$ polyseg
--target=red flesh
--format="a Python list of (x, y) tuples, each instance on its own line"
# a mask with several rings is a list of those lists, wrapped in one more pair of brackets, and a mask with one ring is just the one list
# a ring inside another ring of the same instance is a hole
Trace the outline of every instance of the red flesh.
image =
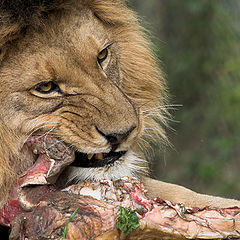
[(42, 185), (54, 183), (57, 177), (65, 167), (74, 161), (74, 155), (73, 151), (64, 144), (57, 139), (52, 137), (44, 136), (32, 136), (28, 138), (27, 144), (30, 148), (34, 149), (34, 153), (39, 155), (36, 161), (33, 166), (20, 176), (16, 184), (12, 190), (10, 194), (10, 200), (4, 206), (0, 211), (0, 225), (11, 227), (11, 221), (20, 214), (25, 212), (26, 208), (24, 211), (25, 206), (24, 201), (26, 201), (25, 195), (23, 199), (21, 195), (22, 190), (26, 187), (30, 187), (36, 185)]

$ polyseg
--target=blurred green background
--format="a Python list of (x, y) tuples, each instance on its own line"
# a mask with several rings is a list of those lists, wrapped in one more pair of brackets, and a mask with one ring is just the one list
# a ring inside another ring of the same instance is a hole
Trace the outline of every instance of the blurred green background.
[(240, 0), (234, 0), (129, 0), (129, 5), (135, 9), (141, 17), (144, 26), (151, 31), (155, 45), (155, 51), (161, 62), (162, 68), (166, 75), (172, 104), (182, 104), (181, 108), (176, 106), (176, 111), (172, 112), (174, 119), (169, 125), (176, 130), (168, 130), (168, 136), (174, 148), (168, 148), (161, 152), (156, 145), (155, 161), (152, 176), (162, 180), (183, 185), (196, 191), (240, 199)]

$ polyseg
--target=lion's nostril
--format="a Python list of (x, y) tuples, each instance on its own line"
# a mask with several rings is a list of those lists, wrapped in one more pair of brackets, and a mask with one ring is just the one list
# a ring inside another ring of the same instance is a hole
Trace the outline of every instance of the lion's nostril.
[(114, 135), (105, 135), (105, 137), (108, 141), (110, 144), (118, 144), (119, 142), (118, 137), (117, 137)]

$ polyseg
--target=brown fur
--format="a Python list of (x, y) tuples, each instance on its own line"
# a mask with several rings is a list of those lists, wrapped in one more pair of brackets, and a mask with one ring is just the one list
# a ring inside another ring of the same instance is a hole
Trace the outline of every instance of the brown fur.
[[(138, 155), (142, 155), (140, 150), (149, 136), (154, 139), (160, 137), (163, 143), (167, 141), (163, 128), (155, 120), (165, 124), (166, 111), (164, 107), (166, 99), (165, 84), (155, 58), (150, 51), (150, 42), (144, 33), (144, 29), (139, 26), (136, 15), (120, 0), (86, 0), (78, 1), (70, 0), (60, 4), (53, 12), (53, 6), (45, 8), (41, 5), (36, 12), (30, 14), (30, 20), (12, 21), (6, 21), (1, 27), (1, 36), (2, 60), (0, 68), (0, 136), (1, 140), (0, 153), (0, 165), (1, 169), (0, 178), (0, 194), (1, 204), (6, 202), (9, 191), (17, 176), (28, 168), (32, 163), (24, 146), (27, 137), (34, 132), (45, 133), (57, 136), (80, 151), (87, 153), (109, 151), (109, 146), (96, 130), (95, 126), (106, 134), (114, 132), (123, 132), (136, 125), (135, 129), (121, 146), (123, 150), (133, 149)], [(56, 81), (63, 90), (66, 95), (50, 98), (39, 97), (33, 87), (41, 81)], [(103, 72), (96, 63), (97, 53), (109, 42), (112, 56), (110, 65)], [(161, 189), (161, 183), (152, 181), (154, 191), (150, 189), (150, 194), (159, 195), (155, 187)], [(182, 196), (186, 193), (176, 186), (174, 190), (179, 191)], [(42, 11), (47, 12), (47, 18), (42, 17)], [(147, 186), (151, 186), (151, 181), (145, 180)], [(227, 201), (223, 200), (220, 204), (224, 205)], [(4, 13), (6, 19), (9, 13)]]

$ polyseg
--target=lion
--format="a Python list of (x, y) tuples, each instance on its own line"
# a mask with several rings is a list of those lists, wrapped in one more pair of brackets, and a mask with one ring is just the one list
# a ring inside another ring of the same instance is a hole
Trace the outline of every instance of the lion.
[(160, 196), (164, 199), (190, 206), (214, 206), (219, 207), (240, 206), (240, 201), (198, 194), (184, 187), (155, 180), (148, 177), (148, 164), (144, 156), (149, 140), (158, 139), (163, 143), (168, 143), (164, 129), (167, 124), (166, 120), (168, 113), (164, 107), (167, 103), (167, 94), (165, 81), (157, 60), (151, 50), (151, 43), (144, 29), (139, 24), (137, 15), (128, 7), (124, 0), (58, 0), (38, 1), (10, 0), (1, 2), (0, 37), (1, 58), (0, 63), (0, 136), (1, 140), (0, 149), (0, 202), (1, 208), (8, 200), (10, 191), (16, 182), (18, 177), (34, 164), (36, 157), (33, 150), (28, 147), (26, 142), (30, 136), (38, 134), (56, 137), (75, 151), (75, 161), (64, 172), (61, 177), (68, 184), (86, 179), (97, 180), (105, 178), (114, 180), (124, 176), (131, 176), (141, 178), (147, 189), (150, 197)]

